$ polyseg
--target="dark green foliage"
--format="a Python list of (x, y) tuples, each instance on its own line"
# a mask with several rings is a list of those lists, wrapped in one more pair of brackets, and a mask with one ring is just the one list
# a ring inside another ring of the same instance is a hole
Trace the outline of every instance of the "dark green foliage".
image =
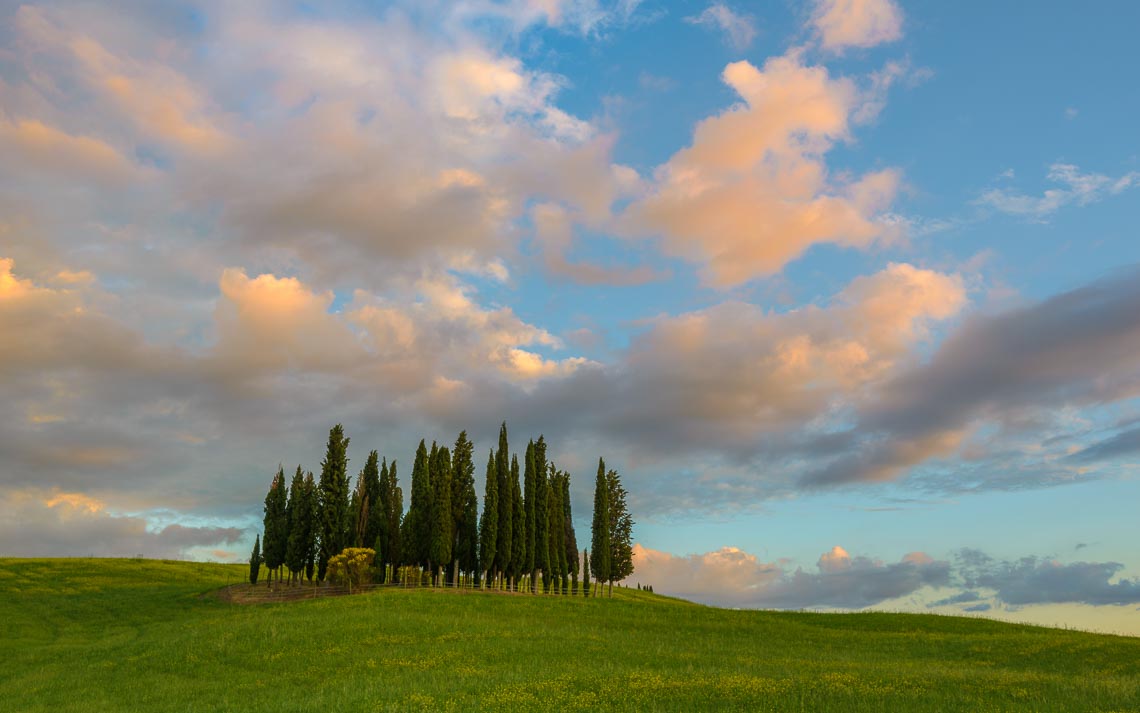
[(584, 596), (590, 596), (590, 565), (588, 551), (585, 549), (582, 550), (582, 586)]
[(431, 504), (432, 495), (429, 465), (429, 458), (425, 443), (422, 439), (417, 450), (413, 467), (411, 489), (411, 499), (404, 523), (403, 547), (405, 564), (420, 566), (427, 566), (430, 555)]
[(290, 486), (287, 510), (288, 534), (285, 557), (285, 565), (290, 570), (290, 580), (299, 580), (311, 553), (315, 513), (312, 500), (312, 490), (306, 486), (305, 476), (299, 464)]
[(523, 498), (525, 537), (525, 547), (522, 570), (533, 575), (536, 567), (536, 546), (537, 534), (535, 530), (536, 524), (536, 491), (535, 487), (536, 481), (534, 451), (534, 444), (533, 440), (528, 443), (524, 458)]
[(573, 525), (570, 491), (570, 475), (564, 472), (561, 479), (562, 491), (562, 500), (564, 521), (564, 549), (566, 553), (567, 570), (576, 578), (579, 565), (578, 551), (575, 531)]
[(345, 437), (342, 425), (337, 423), (329, 432), (325, 458), (322, 462), (319, 486), (320, 536), (320, 551), (318, 563), (318, 580), (323, 581), (326, 575), (328, 560), (345, 549), (350, 526), (349, 499), (350, 495), (347, 471), (347, 449), (350, 439)]
[[(379, 462), (379, 453), (374, 449), (369, 454), (364, 467), (359, 475), (359, 481), (363, 483), (363, 498), (367, 504), (367, 511), (364, 521), (363, 533), (360, 539), (359, 547), (373, 547), (379, 539), (382, 543), (385, 538), (387, 522), (382, 501)], [(378, 559), (382, 559), (379, 549), (377, 555)]]
[(452, 490), (453, 496), (452, 509), (456, 516), (455, 528), (456, 536), (453, 559), (457, 560), (460, 571), (469, 573), (478, 570), (478, 503), (475, 488), (475, 467), (473, 461), (473, 445), (467, 437), (466, 431), (462, 431), (456, 441), (452, 456)]
[(517, 456), (512, 457), (510, 480), (512, 491), (513, 506), (512, 515), (513, 528), (512, 543), (513, 549), (511, 561), (512, 565), (512, 576), (518, 578), (525, 572), (526, 556), (526, 543), (527, 537), (524, 506), (521, 494), (519, 479), (519, 465)]
[(627, 492), (621, 484), (620, 478), (616, 471), (610, 470), (607, 474), (608, 501), (610, 528), (610, 544), (609, 583), (620, 582), (632, 574), (634, 570), (632, 558), (632, 528), (634, 523), (628, 510), (626, 500)]
[(567, 574), (565, 550), (565, 530), (563, 521), (562, 482), (563, 474), (556, 470), (552, 463), (550, 477), (548, 484), (549, 561), (551, 574), (555, 581), (557, 587), (561, 589), (561, 579)]
[(544, 583), (549, 582), (550, 572), (550, 551), (549, 512), (548, 508), (550, 496), (545, 450), (546, 446), (544, 439), (540, 436), (534, 448), (535, 473), (535, 568), (542, 570)]
[(480, 523), (480, 547), (479, 558), (481, 568), (492, 573), (497, 552), (499, 498), (497, 475), (493, 450), (488, 458), (485, 481), (483, 511)]
[(592, 525), (592, 535), (590, 552), (591, 566), (591, 571), (597, 583), (610, 581), (610, 565), (611, 549), (610, 534), (609, 489), (604, 460), (599, 458), (594, 497)]
[(304, 482), (305, 508), (308, 516), (303, 519), (309, 524), (303, 530), (302, 550), (304, 558), (305, 578), (312, 582), (314, 575), (315, 564), (318, 556), (319, 514), (319, 494), (313, 473), (308, 471)]
[(386, 545), (383, 546), (382, 555), (385, 562), (397, 566), (403, 563), (402, 553), (401, 522), (403, 515), (403, 500), (402, 489), (398, 486), (397, 463), (394, 459), (389, 466), (385, 459), (381, 474), (381, 499), (385, 522)]
[(272, 582), (272, 573), (284, 564), (288, 539), (287, 490), (283, 468), (279, 467), (264, 501), (264, 528), (263, 557), (269, 572), (269, 582)]
[(436, 450), (433, 443), (433, 456), (431, 460), (431, 481), (433, 493), (431, 505), (431, 521), (429, 559), (434, 565), (432, 570), (433, 578), (439, 566), (451, 563), (453, 550), (454, 536), (453, 514), (451, 501), (452, 485), (452, 464), (449, 450), (445, 447)]
[(256, 585), (258, 581), (261, 563), (260, 544), (260, 533), (255, 537), (255, 541), (249, 562), (249, 581), (251, 585)]
[(514, 510), (513, 493), (510, 483), (510, 465), (506, 423), (501, 424), (498, 446), (495, 455), (495, 465), (499, 496), (498, 505), (498, 531), (496, 549), (496, 570), (505, 573), (511, 569), (513, 530), (513, 514)]

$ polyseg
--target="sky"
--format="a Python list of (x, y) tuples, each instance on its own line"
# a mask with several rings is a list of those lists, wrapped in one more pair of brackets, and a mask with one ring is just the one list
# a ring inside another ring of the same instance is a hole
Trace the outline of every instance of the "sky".
[(353, 474), (373, 448), (397, 463), (404, 491), (419, 438), (450, 443), (462, 428), (488, 449), (505, 419), (514, 450), (544, 433), (553, 460), (570, 474), (579, 542), (587, 541), (596, 458), (621, 472), (635, 520), (635, 581), (664, 592), (726, 607), (848, 610), (866, 608), (992, 617), (1140, 636), (1140, 134), (1136, 3), (904, 3), (891, 0), (742, 1), (462, 0), (455, 2), (118, 2), (0, 3), (0, 543), (0, 556), (154, 556), (242, 562), (260, 528), (262, 498), (279, 464), (318, 470), (329, 427), (344, 423)]

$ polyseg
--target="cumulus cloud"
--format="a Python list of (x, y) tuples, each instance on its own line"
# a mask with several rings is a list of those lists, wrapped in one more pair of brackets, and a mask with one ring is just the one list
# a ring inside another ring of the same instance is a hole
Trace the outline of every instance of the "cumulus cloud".
[(830, 77), (825, 67), (804, 65), (795, 53), (769, 59), (760, 69), (745, 61), (728, 64), (721, 78), (740, 95), (742, 102), (697, 124), (692, 143), (656, 170), (648, 195), (632, 204), (624, 214), (624, 227), (628, 232), (660, 235), (666, 252), (704, 264), (704, 279), (712, 285), (726, 287), (775, 272), (817, 243), (828, 243), (861, 248), (893, 237), (898, 233), (883, 215), (895, 197), (901, 179), (894, 169), (885, 169), (840, 182), (829, 179), (822, 156), (838, 141), (849, 138), (849, 119), (868, 99), (850, 79)]
[(780, 563), (761, 563), (757, 557), (732, 547), (697, 555), (677, 556), (636, 545), (634, 550), (635, 580), (653, 584), (655, 590), (703, 602), (727, 606), (787, 609), (814, 608), (860, 609), (888, 600), (908, 595), (928, 587), (942, 586), (948, 583), (950, 568), (948, 562), (939, 562), (920, 552), (908, 554), (897, 563), (886, 563), (864, 557), (852, 557), (838, 545), (820, 557), (815, 571), (793, 570)]
[(902, 12), (893, 0), (819, 0), (810, 21), (810, 25), (818, 35), (822, 48), (832, 52), (840, 52), (850, 47), (866, 48), (900, 39), (902, 32)]
[(699, 15), (686, 17), (685, 21), (691, 24), (705, 26), (720, 31), (733, 49), (738, 50), (746, 49), (750, 45), (756, 34), (754, 19), (750, 16), (739, 13), (722, 2), (714, 2), (703, 10)]
[(1140, 172), (1132, 171), (1115, 178), (1103, 174), (1082, 172), (1078, 166), (1071, 164), (1055, 163), (1050, 166), (1046, 179), (1063, 187), (1046, 189), (1041, 196), (1033, 196), (1001, 188), (995, 188), (983, 193), (975, 203), (1009, 214), (1043, 222), (1063, 207), (1072, 204), (1084, 206), (1121, 193), (1126, 190), (1140, 184)]

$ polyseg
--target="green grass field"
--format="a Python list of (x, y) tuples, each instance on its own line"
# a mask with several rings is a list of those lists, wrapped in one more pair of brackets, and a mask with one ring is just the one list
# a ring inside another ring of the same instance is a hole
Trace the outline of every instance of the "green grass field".
[(143, 560), (4, 560), (0, 565), (0, 711), (188, 711), (581, 710), (1036, 711), (1140, 711), (1140, 639), (1014, 625), (975, 619), (877, 613), (832, 615), (719, 610), (633, 590), (615, 590), (614, 600), (401, 590), (287, 603), (238, 605), (200, 594), (242, 579), (247, 567)]

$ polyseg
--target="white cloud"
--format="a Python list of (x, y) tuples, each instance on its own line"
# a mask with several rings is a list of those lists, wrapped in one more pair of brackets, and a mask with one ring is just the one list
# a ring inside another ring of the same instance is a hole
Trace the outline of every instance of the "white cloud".
[(827, 51), (840, 52), (849, 47), (865, 48), (900, 39), (902, 32), (902, 12), (893, 0), (818, 0), (810, 22), (819, 37), (821, 45)]
[(691, 24), (706, 26), (718, 30), (724, 34), (726, 40), (733, 49), (738, 50), (746, 49), (750, 45), (756, 34), (754, 19), (750, 16), (738, 13), (722, 2), (715, 2), (703, 10), (699, 15), (686, 17), (685, 21)]
[[(1050, 166), (1046, 179), (1063, 187), (1046, 189), (1041, 196), (1032, 196), (1000, 188), (995, 188), (985, 192), (975, 201), (980, 205), (990, 207), (1002, 212), (1043, 222), (1063, 207), (1072, 204), (1083, 206), (1099, 201), (1108, 196), (1113, 196), (1140, 184), (1140, 172), (1132, 171), (1115, 178), (1103, 174), (1082, 172), (1075, 164), (1055, 163)], [(1007, 171), (1001, 177), (1013, 178), (1012, 171)]]

